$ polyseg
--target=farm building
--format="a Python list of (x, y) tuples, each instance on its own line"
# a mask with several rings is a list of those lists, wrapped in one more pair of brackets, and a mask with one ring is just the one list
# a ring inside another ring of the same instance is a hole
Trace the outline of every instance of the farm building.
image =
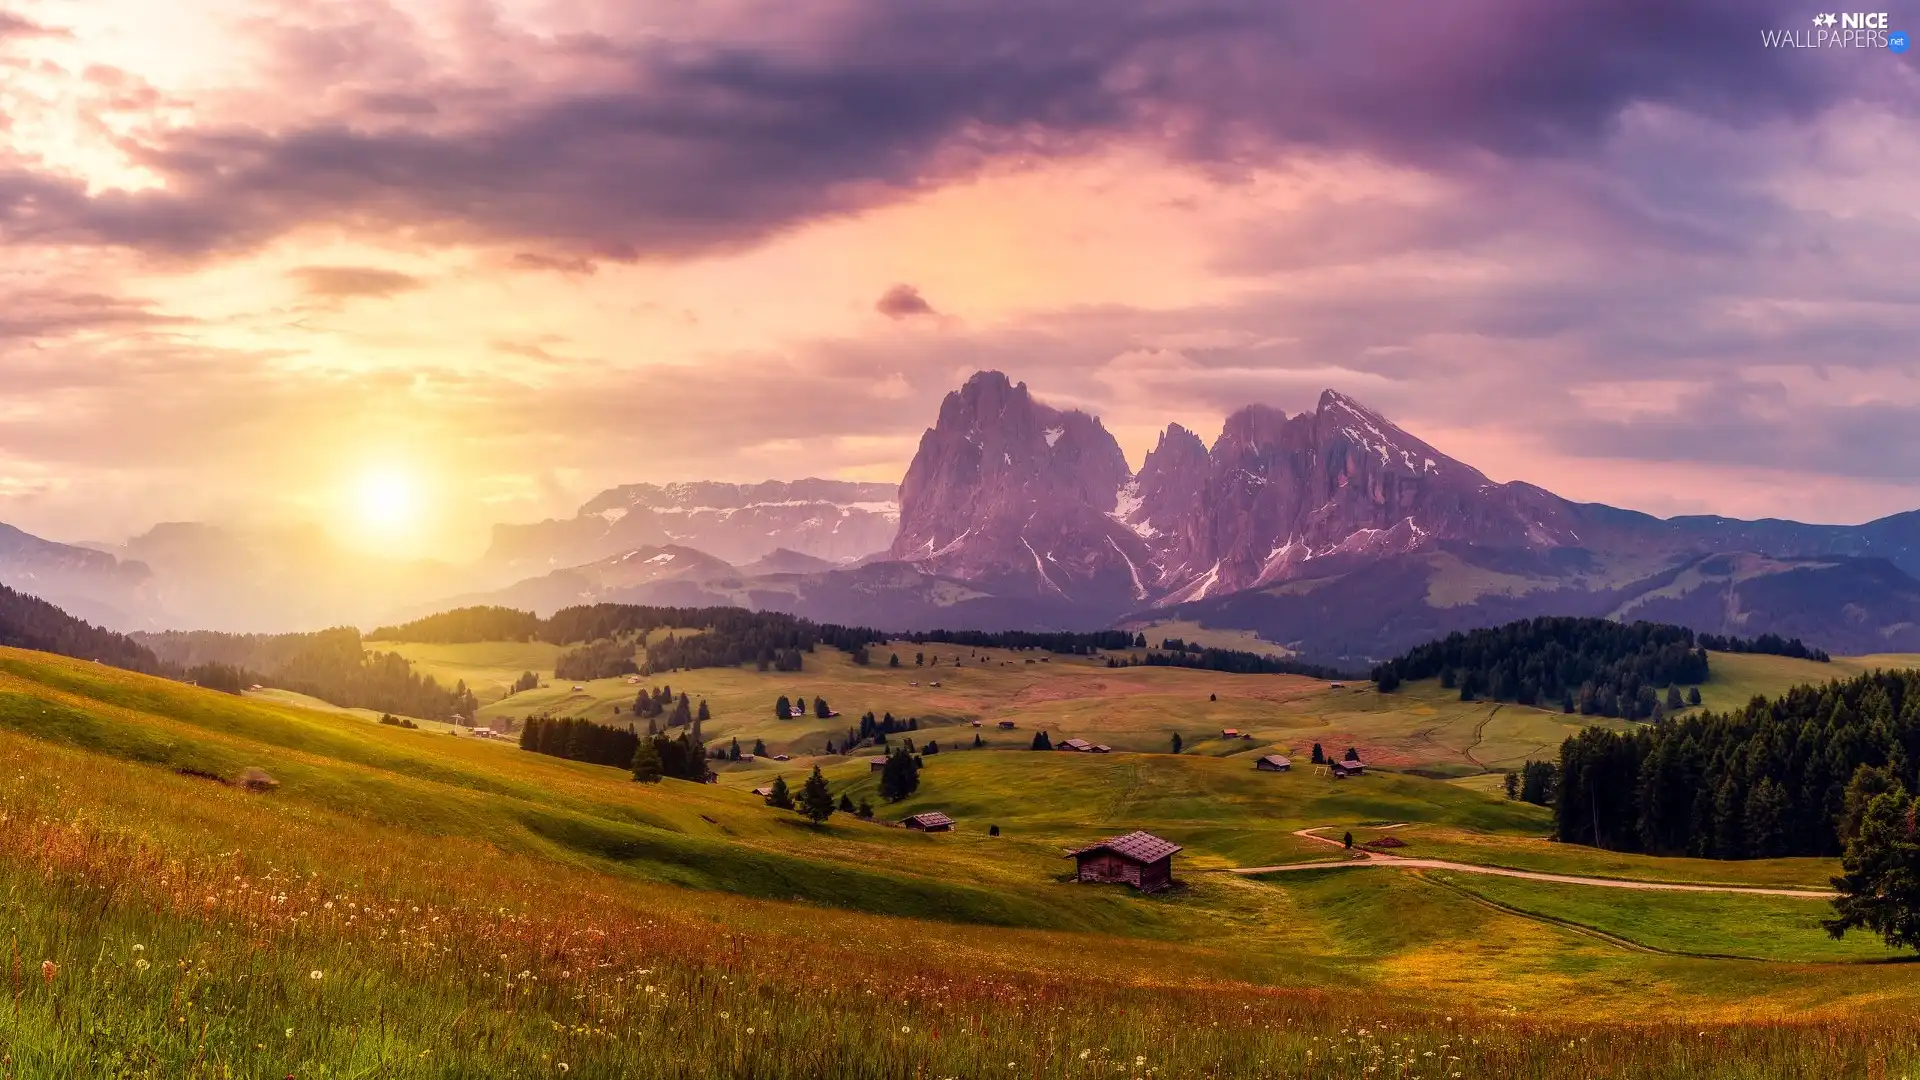
[(753, 795), (763, 798), (769, 798), (772, 794), (773, 790), (771, 785), (763, 785), (752, 790)]
[(982, 726), (982, 721), (977, 719), (972, 721), (971, 722), (971, 726), (977, 728)]
[(901, 825), (909, 829), (926, 832), (937, 832), (952, 831), (954, 824), (953, 820), (943, 813), (935, 811), (916, 813), (902, 820)]
[(878, 772), (884, 770), (888, 759), (883, 756), (879, 757), (873, 757), (868, 759), (871, 772)]
[(1013, 730), (1016, 726), (1015, 721), (1009, 720), (1001, 720), (997, 725), (1000, 729), (1007, 730)]
[(1084, 752), (1093, 752), (1094, 745), (1083, 739), (1075, 738), (1061, 741), (1055, 745), (1054, 749), (1058, 751)]
[(1096, 744), (1091, 747), (1090, 752), (1098, 754), (1104, 754), (1109, 753), (1113, 750), (1109, 745), (1101, 744)]
[(1276, 755), (1266, 755), (1256, 760), (1255, 765), (1256, 770), (1282, 772), (1289, 771), (1291, 764), (1289, 759), (1283, 756), (1275, 754)]
[(1355, 760), (1351, 761), (1332, 761), (1328, 763), (1330, 771), (1335, 778), (1344, 778), (1351, 776), (1363, 775), (1365, 767), (1362, 761)]
[(789, 755), (785, 754), (777, 754), (773, 756), (772, 760), (780, 762), (783, 762), (791, 760)]
[(1125, 883), (1147, 892), (1154, 892), (1172, 886), (1171, 859), (1182, 847), (1143, 831), (1123, 835), (1068, 853), (1077, 863), (1077, 881), (1086, 882)]
[(1238, 738), (1240, 734), (1239, 730), (1235, 728), (1224, 728), (1221, 733), (1221, 738)]

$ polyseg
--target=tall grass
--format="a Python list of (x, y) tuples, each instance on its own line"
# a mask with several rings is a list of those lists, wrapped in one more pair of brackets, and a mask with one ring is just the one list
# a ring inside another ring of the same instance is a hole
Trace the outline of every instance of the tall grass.
[(1873, 1077), (1906, 1075), (1920, 1060), (1920, 1037), (1907, 1017), (1707, 1026), (1543, 1023), (1509, 1015), (1437, 1011), (1383, 992), (1279, 991), (1217, 978), (1172, 945), (1028, 933), (1009, 951), (984, 927), (965, 935), (916, 932), (930, 924), (625, 882), (458, 838), (430, 837), (305, 809), (283, 801), (7, 735), (0, 737), (0, 902), (8, 1000), (0, 1006), (1, 1075), (12, 1077), (994, 1077)]

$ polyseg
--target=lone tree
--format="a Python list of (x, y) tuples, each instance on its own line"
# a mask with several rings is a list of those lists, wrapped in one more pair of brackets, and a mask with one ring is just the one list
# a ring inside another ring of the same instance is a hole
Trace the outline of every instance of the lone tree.
[(1320, 743), (1316, 742), (1312, 745), (1311, 758), (1312, 764), (1327, 764), (1324, 751)]
[(901, 665), (900, 659), (897, 653), (891, 653), (888, 665), (891, 668), (899, 668)]
[(775, 705), (776, 718), (782, 720), (791, 719), (791, 702), (787, 696), (782, 695), (777, 698)]
[(642, 738), (638, 742), (631, 764), (632, 777), (636, 782), (658, 783), (663, 777), (663, 764), (653, 738)]
[(770, 793), (767, 798), (767, 804), (774, 808), (790, 810), (794, 808), (794, 803), (789, 789), (783, 777), (777, 777), (771, 787)]
[(916, 758), (905, 750), (896, 750), (889, 756), (881, 774), (880, 785), (880, 795), (889, 802), (898, 802), (910, 796), (917, 788), (919, 783), (918, 776), (920, 765)]
[(849, 795), (843, 793), (840, 799), (837, 807), (840, 812), (847, 813), (854, 813), (856, 808)]
[(1037, 751), (1050, 750), (1053, 748), (1049, 737), (1045, 731), (1040, 731), (1035, 734), (1030, 748)]
[(1343, 841), (1344, 848), (1350, 850), (1354, 845), (1353, 834), (1349, 831), (1344, 834)]
[(1873, 796), (1860, 815), (1857, 832), (1847, 844), (1842, 875), (1831, 880), (1840, 894), (1832, 902), (1837, 917), (1822, 923), (1834, 938), (1841, 938), (1849, 929), (1864, 929), (1879, 934), (1890, 947), (1920, 947), (1920, 802), (1898, 786)]
[(1181, 735), (1176, 732), (1171, 736), (1171, 752), (1176, 755), (1181, 754), (1183, 750), (1183, 741)]
[(813, 768), (811, 775), (803, 785), (799, 802), (799, 811), (816, 824), (820, 824), (827, 820), (835, 810), (835, 804), (819, 766)]
[(767, 756), (767, 749), (763, 739), (756, 738), (752, 753), (757, 756)]
[(1504, 790), (1506, 798), (1511, 801), (1519, 799), (1520, 777), (1518, 773), (1510, 770), (1504, 776)]

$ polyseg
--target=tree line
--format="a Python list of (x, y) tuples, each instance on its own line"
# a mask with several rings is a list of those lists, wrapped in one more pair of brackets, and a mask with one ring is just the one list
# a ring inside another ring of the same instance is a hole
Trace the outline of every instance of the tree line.
[(1614, 850), (1727, 859), (1840, 855), (1864, 803), (1896, 786), (1916, 791), (1916, 763), (1920, 763), (1920, 671), (1870, 673), (1847, 681), (1799, 687), (1773, 700), (1759, 698), (1731, 713), (1691, 715), (1625, 733), (1592, 728), (1570, 738), (1562, 746), (1553, 795), (1559, 839)]
[(0, 646), (42, 651), (84, 660), (94, 660), (116, 667), (151, 674), (174, 674), (151, 649), (123, 634), (92, 625), (37, 597), (0, 585)]
[(710, 777), (705, 748), (696, 727), (671, 738), (664, 734), (640, 734), (630, 726), (623, 729), (580, 718), (528, 717), (520, 731), (519, 748), (535, 753), (631, 770), (636, 780), (656, 780), (666, 777), (702, 782)]
[(411, 662), (398, 654), (366, 651), (358, 630), (342, 627), (309, 633), (277, 634), (232, 634), (207, 631), (175, 631), (135, 634), (133, 638), (181, 676), (202, 675), (210, 687), (237, 693), (256, 682), (304, 694), (344, 707), (370, 709), (447, 722), (457, 715), (471, 721), (480, 703), (462, 680), (451, 689), (416, 671)]
[(1321, 665), (1247, 651), (1197, 646), (1181, 642), (1179, 648), (1170, 650), (1163, 644), (1163, 650), (1108, 658), (1107, 667), (1114, 668), (1138, 666), (1182, 667), (1237, 674), (1293, 674), (1319, 679), (1337, 680), (1347, 676), (1339, 670)]
[(1776, 634), (1768, 633), (1749, 639), (1701, 633), (1697, 639), (1700, 646), (1712, 651), (1777, 655), (1825, 663), (1830, 661), (1830, 655), (1824, 650), (1807, 646), (1798, 638), (1785, 639)]
[(1439, 677), (1442, 687), (1459, 690), (1461, 700), (1489, 699), (1531, 705), (1558, 705), (1564, 712), (1648, 720), (1667, 708), (1659, 692), (1680, 685), (1698, 685), (1708, 677), (1708, 658), (1692, 631), (1682, 627), (1644, 622), (1625, 624), (1598, 618), (1540, 617), (1464, 633), (1458, 631), (1375, 667), (1371, 677), (1382, 692), (1394, 692), (1403, 681)]

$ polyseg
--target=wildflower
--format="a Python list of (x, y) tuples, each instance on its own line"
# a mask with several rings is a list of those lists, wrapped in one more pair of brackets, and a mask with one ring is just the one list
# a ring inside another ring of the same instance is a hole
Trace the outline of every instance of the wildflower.
[(310, 972), (309, 979), (315, 981), (319, 981), (324, 978), (324, 974), (321, 970), (315, 969)]
[(144, 971), (148, 969), (150, 965), (148, 961), (143, 958), (136, 960), (134, 965), (138, 971)]
[(59, 970), (59, 965), (50, 960), (43, 961), (41, 970), (44, 982), (48, 984), (52, 983), (57, 975)]
[(1081, 1060), (1086, 1060), (1089, 1056), (1092, 1050), (1088, 1049), (1084, 1049), (1080, 1052), (1079, 1056)]
[(137, 952), (142, 952), (146, 950), (144, 944), (137, 943), (131, 946), (132, 951)]
[(745, 1029), (746, 1034), (751, 1035), (755, 1033), (755, 1028), (750, 1026)]
[(911, 1030), (910, 1026), (902, 1025), (902, 1033), (910, 1033)]
[(570, 1072), (570, 1066), (565, 1062), (559, 1062), (557, 1065), (557, 1069), (562, 1073)]

